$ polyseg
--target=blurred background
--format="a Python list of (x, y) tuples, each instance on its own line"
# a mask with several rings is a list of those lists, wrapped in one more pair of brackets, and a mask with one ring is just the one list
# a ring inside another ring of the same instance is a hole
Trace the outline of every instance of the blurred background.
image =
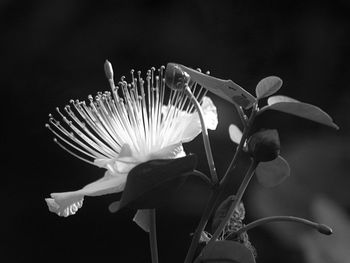
[[(277, 223), (251, 230), (249, 236), (258, 253), (257, 262), (346, 263), (350, 257), (350, 193), (350, 120), (349, 116), (350, 96), (348, 80), (350, 40), (349, 2), (344, 0), (320, 1), (72, 1), (19, 1), (1, 0), (0, 7), (1, 50), (2, 126), (6, 133), (0, 138), (4, 156), (0, 189), (1, 201), (0, 257), (2, 262), (150, 262), (148, 236), (132, 222), (135, 211), (125, 209), (116, 214), (110, 214), (107, 208), (112, 201), (118, 200), (118, 194), (85, 199), (83, 208), (74, 216), (63, 218), (49, 212), (44, 199), (52, 192), (75, 190), (102, 176), (104, 171), (72, 157), (54, 144), (52, 135), (44, 126), (48, 119), (48, 114), (65, 105), (72, 99), (86, 99), (88, 95), (109, 89), (102, 66), (106, 58), (112, 62), (116, 78), (129, 74), (130, 69), (145, 71), (153, 66), (158, 67), (169, 62), (177, 62), (190, 67), (210, 70), (211, 75), (225, 79), (231, 79), (253, 94), (258, 80), (270, 75), (278, 75), (285, 82), (279, 93), (319, 106), (332, 116), (341, 129), (337, 131), (322, 125), (277, 112), (266, 113), (258, 120), (259, 128), (278, 128), (282, 145), (282, 154), (290, 163), (292, 174), (282, 185), (272, 189), (264, 188), (253, 180), (244, 199), (247, 212), (246, 223), (267, 215), (292, 215), (305, 217), (332, 226), (336, 234), (330, 237), (325, 237), (301, 225)], [(183, 262), (190, 240), (208, 196), (208, 190), (200, 180), (190, 178), (175, 201), (158, 211), (158, 236), (160, 262)], [(232, 157), (235, 145), (229, 140), (228, 125), (239, 121), (233, 107), (218, 97), (210, 95), (218, 109), (219, 126), (216, 132), (209, 132), (218, 172), (222, 176)], [(197, 153), (200, 159), (198, 170), (208, 172), (200, 136), (194, 140), (185, 146), (186, 151)], [(231, 191), (235, 191), (241, 178), (239, 171), (245, 168), (239, 166), (232, 177)]]

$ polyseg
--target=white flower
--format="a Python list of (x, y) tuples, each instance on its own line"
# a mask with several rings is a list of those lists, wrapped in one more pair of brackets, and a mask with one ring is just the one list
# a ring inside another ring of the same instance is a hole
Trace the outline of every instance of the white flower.
[[(57, 108), (57, 112), (63, 120), (62, 124), (50, 114), (50, 124), (45, 125), (56, 135), (55, 142), (67, 151), (80, 159), (107, 170), (102, 178), (85, 186), (81, 190), (59, 193), (52, 193), (50, 198), (45, 199), (50, 211), (65, 217), (74, 214), (82, 205), (84, 196), (96, 196), (123, 191), (129, 171), (138, 164), (154, 159), (176, 158), (186, 156), (181, 143), (189, 142), (201, 132), (201, 127), (199, 117), (186, 95), (181, 91), (169, 91), (165, 89), (164, 74), (164, 67), (161, 67), (157, 76), (154, 68), (147, 72), (146, 82), (142, 79), (139, 71), (137, 78), (131, 70), (132, 82), (128, 84), (123, 77), (116, 87), (112, 86), (112, 92), (98, 93), (96, 97), (89, 96), (89, 102), (81, 101), (71, 101), (72, 106), (65, 106), (65, 114)], [(196, 84), (190, 88), (201, 103), (207, 127), (212, 130), (216, 128), (218, 122), (216, 108), (210, 99), (205, 96), (206, 90)]]

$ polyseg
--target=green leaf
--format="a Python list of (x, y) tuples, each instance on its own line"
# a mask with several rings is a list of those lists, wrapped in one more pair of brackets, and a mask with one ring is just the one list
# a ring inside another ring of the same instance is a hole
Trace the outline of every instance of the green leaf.
[(231, 80), (225, 80), (213, 77), (209, 75), (200, 72), (191, 68), (178, 64), (177, 65), (183, 70), (190, 75), (191, 79), (207, 89), (218, 96), (234, 104), (241, 106), (246, 109), (250, 108), (256, 100), (255, 97), (238, 85)]
[(332, 119), (328, 114), (318, 107), (310, 104), (304, 103), (288, 97), (284, 96), (275, 96), (268, 98), (268, 105), (262, 108), (259, 113), (260, 114), (267, 110), (271, 109), (295, 115), (304, 118), (326, 125), (334, 128), (339, 129), (339, 127), (334, 123)]
[(173, 197), (177, 190), (185, 181), (187, 177), (195, 168), (197, 163), (197, 159), (195, 155), (191, 154), (184, 157), (175, 159), (168, 159), (152, 160), (141, 164), (135, 167), (129, 172), (125, 187), (119, 205), (118, 210), (126, 206), (135, 209), (148, 209), (157, 208), (163, 205)]
[(215, 263), (213, 262), (220, 263), (218, 262), (227, 263), (229, 262), (234, 263), (255, 263), (255, 259), (251, 251), (247, 247), (242, 244), (238, 242), (230, 241), (217, 241), (205, 247), (199, 257), (199, 262), (204, 263), (208, 262)]
[(261, 162), (257, 167), (255, 172), (257, 176), (258, 181), (264, 186), (267, 187), (273, 187), (278, 185), (284, 181), (290, 174), (290, 168), (288, 163), (285, 159), (280, 156), (278, 156), (278, 158), (268, 162)]
[(262, 98), (267, 97), (277, 92), (281, 87), (283, 82), (282, 81), (279, 77), (275, 76), (270, 76), (261, 80), (257, 85), (256, 89), (256, 93), (257, 99), (261, 99)]

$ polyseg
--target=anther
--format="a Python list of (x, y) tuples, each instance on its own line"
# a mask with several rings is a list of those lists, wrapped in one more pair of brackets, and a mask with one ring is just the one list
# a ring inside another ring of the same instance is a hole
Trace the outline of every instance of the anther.
[(108, 80), (113, 80), (113, 69), (111, 64), (107, 59), (104, 64), (104, 68), (105, 74)]

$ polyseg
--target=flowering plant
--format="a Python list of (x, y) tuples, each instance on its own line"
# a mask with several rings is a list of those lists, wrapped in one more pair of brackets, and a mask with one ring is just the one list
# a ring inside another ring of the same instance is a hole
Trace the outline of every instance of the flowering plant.
[[(290, 174), (290, 168), (287, 161), (280, 155), (280, 142), (277, 130), (259, 130), (253, 126), (255, 119), (266, 111), (275, 110), (291, 114), (336, 128), (332, 118), (318, 107), (282, 95), (272, 96), (282, 87), (282, 80), (276, 76), (267, 77), (257, 84), (255, 97), (231, 80), (223, 80), (179, 64), (169, 63), (166, 68), (162, 67), (157, 71), (153, 68), (147, 72), (146, 79), (141, 78), (141, 72), (131, 71), (131, 81), (127, 83), (124, 76), (115, 86), (112, 65), (106, 60), (105, 71), (111, 90), (103, 93), (99, 92), (95, 97), (89, 96), (89, 102), (71, 100), (71, 106), (64, 107), (64, 112), (57, 107), (57, 113), (63, 121), (59, 121), (50, 113), (49, 123), (45, 126), (57, 137), (53, 140), (65, 150), (76, 157), (91, 164), (105, 169), (104, 176), (78, 190), (60, 193), (51, 193), (51, 197), (45, 199), (50, 211), (64, 217), (74, 215), (83, 205), (84, 196), (95, 196), (123, 192), (120, 200), (113, 203), (108, 207), (112, 213), (126, 207), (138, 210), (133, 220), (143, 229), (149, 233), (152, 262), (158, 262), (155, 210), (176, 195), (178, 189), (190, 174), (201, 177), (212, 190), (208, 202), (192, 238), (185, 262), (255, 262), (256, 252), (249, 240), (247, 231), (261, 224), (276, 221), (292, 221), (302, 223), (316, 229), (321, 233), (329, 235), (333, 232), (328, 226), (292, 216), (279, 216), (263, 218), (245, 225), (243, 221), (245, 216), (245, 210), (241, 199), (251, 179), (255, 174), (261, 184), (268, 187), (276, 186), (285, 180)], [(218, 123), (217, 110), (210, 98), (206, 96), (208, 91), (232, 103), (240, 116), (243, 132), (233, 123), (229, 128), (230, 138), (237, 146), (232, 160), (224, 175), (217, 174), (211, 150), (207, 129), (215, 130)], [(248, 154), (251, 162), (237, 192), (229, 196), (220, 204), (219, 200), (223, 199), (223, 191), (241, 154)], [(210, 171), (210, 176), (196, 170), (197, 159), (194, 154), (186, 154), (182, 145), (192, 140), (202, 132), (204, 146)], [(208, 221), (213, 216), (211, 232), (205, 231)], [(261, 98), (267, 98), (267, 105), (259, 109)]]

